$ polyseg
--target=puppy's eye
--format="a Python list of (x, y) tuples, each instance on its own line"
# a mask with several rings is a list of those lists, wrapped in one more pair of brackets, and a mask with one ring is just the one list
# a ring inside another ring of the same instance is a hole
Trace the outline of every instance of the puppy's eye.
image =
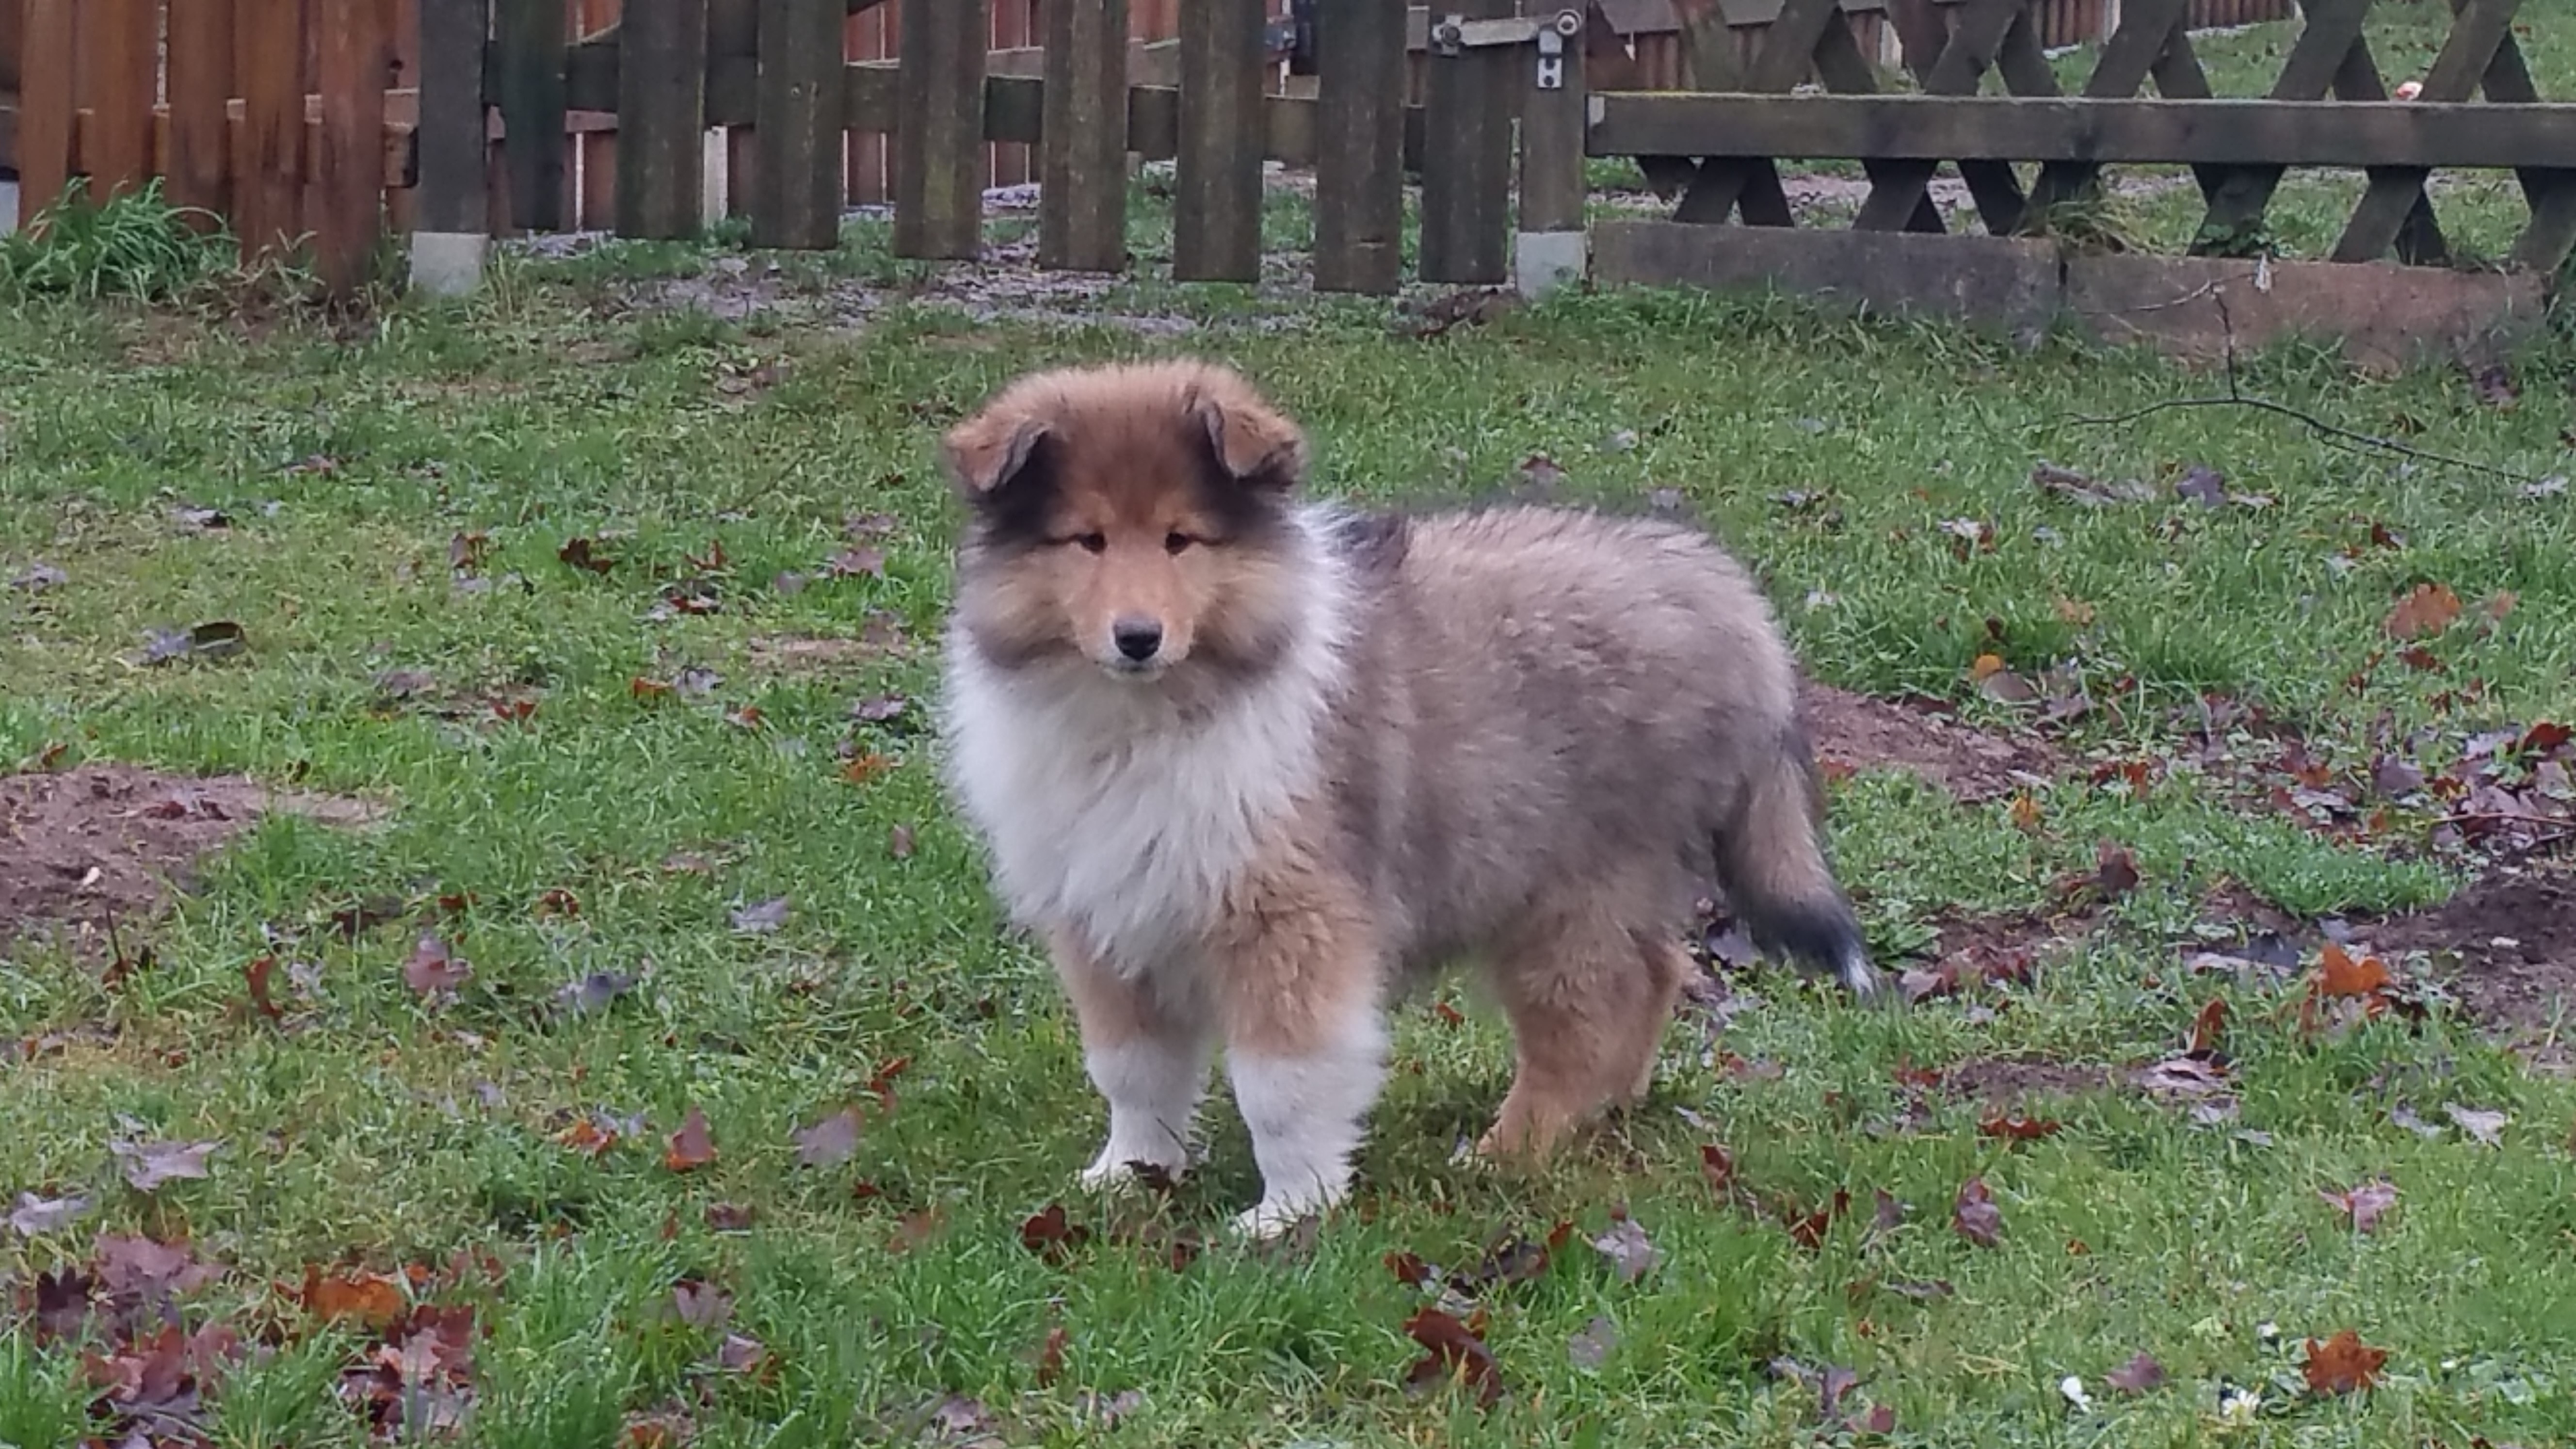
[(1105, 535), (1099, 532), (1089, 532), (1077, 536), (1073, 541), (1089, 553), (1099, 554), (1105, 551), (1106, 543)]
[(1166, 535), (1165, 546), (1168, 553), (1178, 555), (1198, 541), (1186, 534), (1175, 531)]

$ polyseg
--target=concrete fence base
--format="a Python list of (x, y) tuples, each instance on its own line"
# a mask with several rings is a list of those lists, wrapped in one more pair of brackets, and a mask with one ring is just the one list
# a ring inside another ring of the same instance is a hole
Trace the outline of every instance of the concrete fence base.
[(2548, 297), (2547, 279), (2524, 273), (2474, 272), (2393, 264), (2272, 261), (2138, 255), (2063, 256), (2051, 242), (2030, 239), (1700, 225), (1658, 220), (1597, 222), (1592, 231), (1591, 276), (1597, 283), (1785, 291), (1854, 310), (1940, 317), (1994, 327), (2032, 344), (2060, 322), (2107, 343), (2143, 343), (2177, 359), (2206, 364), (2292, 336), (2334, 342), (2357, 367), (2388, 372), (2424, 360), (2488, 360), (2539, 325)]

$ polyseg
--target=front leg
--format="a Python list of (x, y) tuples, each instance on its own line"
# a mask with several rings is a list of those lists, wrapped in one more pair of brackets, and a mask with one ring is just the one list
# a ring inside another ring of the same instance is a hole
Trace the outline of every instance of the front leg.
[(1187, 1168), (1194, 1117), (1206, 1087), (1212, 1050), (1206, 1009), (1194, 991), (1170, 991), (1153, 977), (1124, 975), (1107, 967), (1065, 932), (1050, 935), (1050, 954), (1074, 1008), (1082, 1037), (1087, 1074), (1108, 1105), (1108, 1137), (1096, 1159), (1078, 1175), (1078, 1183), (1085, 1191), (1098, 1191), (1130, 1180), (1140, 1162), (1176, 1178)]
[(1300, 868), (1259, 872), (1229, 898), (1226, 920), (1216, 936), (1229, 1076), (1263, 1180), (1262, 1200), (1236, 1220), (1237, 1231), (1256, 1239), (1276, 1238), (1307, 1216), (1332, 1208), (1348, 1193), (1352, 1156), (1364, 1136), (1364, 1120), (1385, 1079), (1388, 1039), (1381, 1002), (1383, 967), (1378, 935), (1355, 888), (1309, 861)]

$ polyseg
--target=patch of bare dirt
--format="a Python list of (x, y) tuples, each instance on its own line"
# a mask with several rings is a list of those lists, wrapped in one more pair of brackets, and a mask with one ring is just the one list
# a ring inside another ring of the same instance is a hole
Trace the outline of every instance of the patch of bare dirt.
[(2465, 1010), (2485, 1026), (2508, 1032), (2552, 1028), (2564, 1012), (2576, 1011), (2576, 874), (2555, 870), (2505, 870), (2478, 881), (2437, 907), (2351, 927), (2351, 938), (2382, 954), (2416, 951), (2454, 956), (2457, 964), (2446, 973)]
[(749, 638), (744, 646), (754, 664), (786, 672), (820, 671), (856, 665), (904, 655), (910, 651), (911, 643), (897, 621), (887, 614), (872, 613), (854, 636), (773, 635)]
[(379, 806), (349, 797), (277, 790), (241, 776), (181, 777), (119, 764), (92, 764), (57, 773), (37, 771), (0, 777), (0, 943), (37, 931), (66, 928), (83, 937), (104, 933), (110, 923), (150, 918), (173, 895), (191, 887), (198, 861), (270, 813), (285, 812), (340, 826), (364, 825), (380, 817)]
[(1801, 683), (1801, 705), (1810, 737), (1821, 763), (1830, 770), (1904, 769), (1947, 791), (1964, 804), (1986, 801), (2052, 781), (2064, 768), (2064, 756), (2049, 743), (2033, 737), (1999, 735), (1962, 724), (1934, 700), (1892, 701), (1854, 693), (1810, 680)]
[(2109, 1090), (2119, 1085), (2118, 1077), (2111, 1068), (2027, 1057), (1966, 1059), (1941, 1070), (1939, 1088), (1954, 1100), (1971, 1101), (1999, 1110)]

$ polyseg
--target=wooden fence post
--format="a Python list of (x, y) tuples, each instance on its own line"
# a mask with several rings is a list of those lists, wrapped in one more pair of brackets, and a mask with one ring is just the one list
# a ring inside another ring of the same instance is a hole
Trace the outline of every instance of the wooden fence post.
[(682, 240), (699, 232), (705, 150), (703, 126), (708, 37), (707, 0), (626, 0), (619, 24), (618, 146), (615, 231), (623, 237)]
[(762, 0), (759, 13), (759, 70), (754, 170), (753, 241), (758, 246), (826, 250), (837, 246), (844, 177), (842, 135), (844, 0)]
[(1050, 0), (1045, 9), (1040, 168), (1039, 265), (1046, 268), (1116, 273), (1126, 267), (1125, 208), (1126, 203), (1128, 6), (1125, 0)]
[(209, 229), (221, 224), (230, 207), (230, 174), (228, 100), (234, 93), (233, 0), (169, 0), (167, 70), (168, 124), (167, 195), (174, 204), (208, 213), (197, 224)]
[(383, 237), (385, 94), (392, 67), (391, 44), (382, 8), (371, 3), (319, 5), (310, 13), (319, 23), (317, 74), (321, 117), (315, 170), (318, 196), (315, 263), (326, 291), (335, 296), (349, 296), (372, 280), (376, 250)]
[(82, 168), (90, 179), (90, 201), (104, 205), (116, 192), (142, 190), (153, 174), (153, 129), (161, 43), (160, 10), (156, 0), (84, 0), (88, 76), (82, 107), (89, 113), (80, 148)]
[(411, 284), (441, 296), (471, 292), (480, 282), (488, 243), (487, 168), (488, 123), (484, 86), (484, 49), (490, 30), (489, 0), (421, 0), (420, 33), (417, 207), (411, 245)]
[(1176, 280), (1258, 282), (1261, 271), (1262, 163), (1267, 149), (1261, 85), (1264, 0), (1191, 0), (1180, 16), (1179, 138), (1174, 209), (1173, 274)]
[(286, 249), (304, 234), (300, 216), (305, 131), (300, 46), (277, 44), (279, 34), (301, 35), (301, 8), (297, 0), (236, 0), (233, 61), (246, 112), (233, 165), (237, 231), (245, 263)]
[(524, 233), (560, 230), (564, 222), (566, 21), (564, 0), (498, 0), (499, 65), (498, 98), (506, 132), (505, 161), (509, 178), (509, 212), (512, 225)]
[(894, 147), (895, 216), (892, 243), (896, 256), (919, 259), (972, 259), (980, 253), (982, 214), (984, 71), (989, 24), (987, 0), (940, 0), (936, 3), (907, 7), (902, 17), (898, 82), (899, 124)]
[(1536, 297), (1583, 276), (1586, 258), (1585, 208), (1588, 195), (1585, 148), (1587, 113), (1582, 47), (1582, 11), (1560, 7), (1561, 0), (1524, 0), (1524, 12), (1542, 23), (1521, 122), (1518, 230), (1514, 250), (1514, 282), (1521, 295)]
[(20, 180), (19, 229), (27, 229), (38, 213), (60, 200), (70, 179), (75, 97), (76, 0), (29, 0), (22, 32), (22, 70), (18, 138)]
[(1316, 19), (1317, 135), (1314, 282), (1317, 291), (1391, 294), (1399, 288), (1402, 258), (1403, 155), (1406, 65), (1404, 9), (1383, 0), (1319, 0)]
[[(1483, 285), (1507, 280), (1512, 126), (1515, 97), (1528, 83), (1512, 72), (1535, 59), (1525, 45), (1472, 48), (1444, 56), (1436, 47), (1426, 63), (1424, 152), (1422, 165), (1420, 271), (1424, 281)], [(1512, 14), (1512, 0), (1446, 0), (1432, 11), (1435, 26), (1448, 13), (1472, 19), (1504, 17)]]

